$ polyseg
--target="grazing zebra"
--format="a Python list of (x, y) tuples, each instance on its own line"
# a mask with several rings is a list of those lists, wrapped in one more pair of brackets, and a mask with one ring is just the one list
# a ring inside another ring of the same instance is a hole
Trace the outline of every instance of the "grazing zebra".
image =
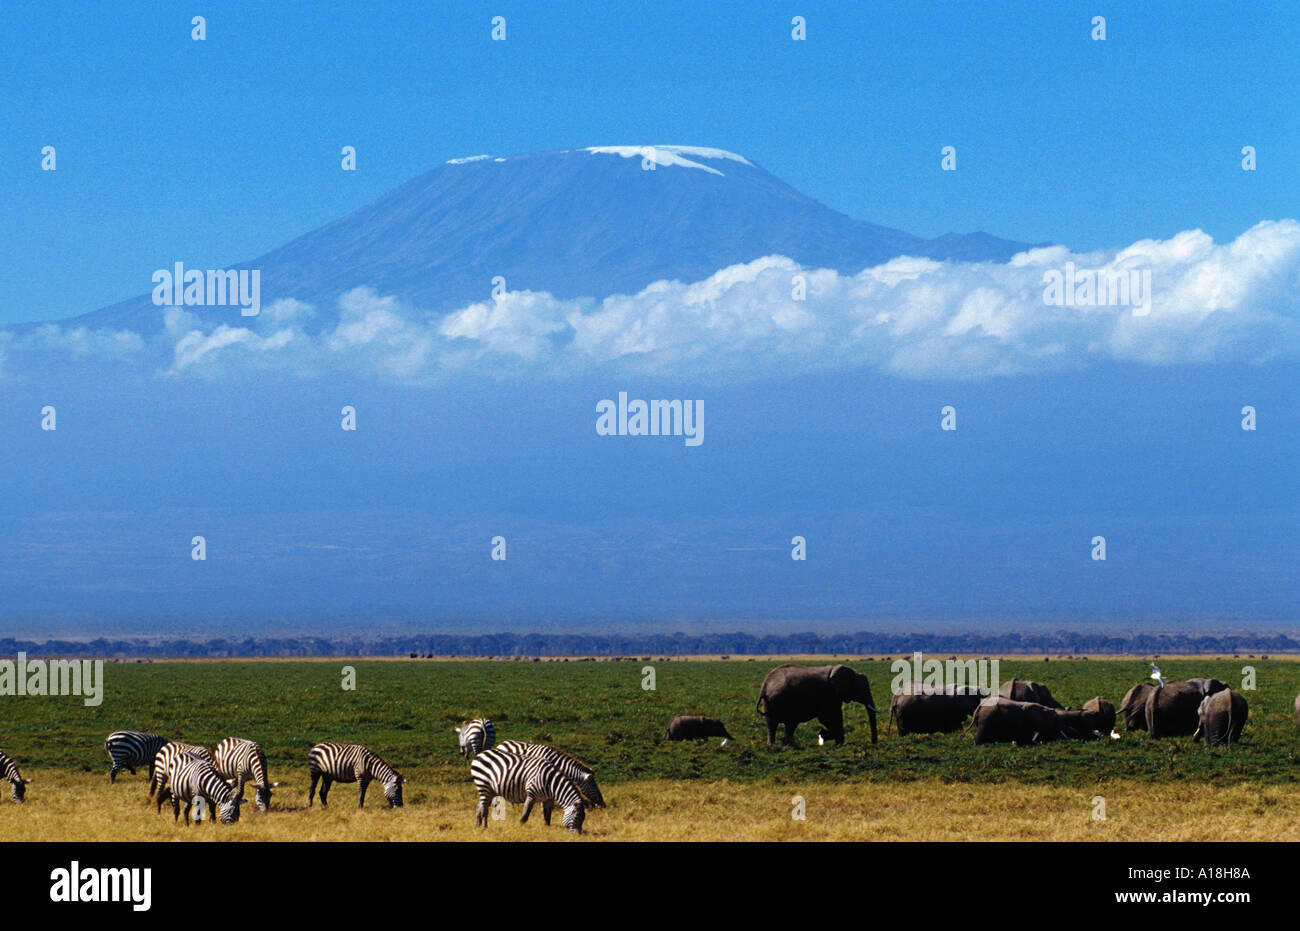
[(460, 753), (467, 759), (471, 759), (476, 755), (493, 746), (496, 738), (495, 729), (491, 720), (484, 718), (477, 718), (463, 723), (461, 727), (456, 727), (455, 731), (458, 735)]
[(221, 776), (236, 785), (238, 796), (243, 799), (245, 784), (250, 781), (255, 785), (255, 801), (257, 809), (262, 812), (268, 812), (271, 796), (271, 789), (281, 784), (268, 782), (266, 760), (260, 745), (253, 741), (236, 737), (228, 737), (220, 742), (216, 748), (215, 765)]
[(507, 740), (498, 745), (499, 749), (525, 757), (536, 757), (546, 759), (572, 781), (591, 807), (605, 807), (605, 803), (596, 782), (593, 770), (571, 755), (546, 745), (514, 740)]
[(157, 752), (167, 743), (167, 739), (152, 733), (124, 730), (112, 732), (106, 740), (104, 746), (111, 758), (113, 765), (109, 775), (111, 782), (115, 782), (116, 775), (123, 769), (127, 769), (131, 774), (135, 775), (135, 766), (150, 766), (149, 774), (151, 781), (154, 775), (153, 766)]
[(544, 821), (549, 825), (552, 807), (559, 805), (564, 811), (563, 823), (568, 830), (580, 834), (585, 816), (585, 805), (582, 795), (572, 781), (545, 757), (523, 757), (498, 747), (476, 756), (469, 766), (479, 795), (475, 824), (487, 828), (488, 808), (493, 798), (502, 797), (508, 802), (525, 804), (520, 823), (526, 823), (535, 803), (542, 801)]
[(213, 753), (205, 747), (177, 741), (171, 741), (164, 744), (155, 755), (148, 794), (153, 797), (157, 792), (161, 798), (161, 792), (166, 786), (173, 761), (179, 757), (188, 754), (214, 764), (215, 760)]
[(327, 805), (327, 795), (333, 781), (359, 783), (359, 808), (363, 807), (368, 784), (373, 780), (382, 784), (389, 807), (401, 807), (404, 778), (380, 757), (362, 745), (333, 742), (322, 742), (313, 747), (309, 753), (310, 783), (308, 801), (311, 807), (318, 780), (321, 782), (320, 799), (323, 807)]
[(2, 750), (0, 750), (0, 778), (7, 779), (10, 783), (13, 802), (24, 803), (26, 787), (32, 780), (23, 778), (19, 770), (17, 763)]
[(224, 824), (238, 822), (242, 800), (235, 793), (234, 789), (218, 772), (211, 762), (189, 754), (179, 754), (171, 764), (167, 788), (159, 792), (159, 811), (164, 793), (170, 796), (174, 813), (174, 820), (179, 819), (181, 801), (185, 803), (186, 824), (190, 824), (190, 813), (196, 799), (203, 799), (205, 805), (215, 808), (217, 819)]

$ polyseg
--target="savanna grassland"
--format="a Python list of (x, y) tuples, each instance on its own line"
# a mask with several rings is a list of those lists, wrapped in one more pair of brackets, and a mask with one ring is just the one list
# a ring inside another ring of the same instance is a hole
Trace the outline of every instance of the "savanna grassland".
[[(847, 744), (817, 746), (815, 722), (801, 727), (799, 748), (768, 747), (754, 703), (763, 676), (778, 660), (531, 662), (392, 660), (202, 661), (107, 664), (103, 705), (86, 708), (79, 698), (0, 698), (0, 744), (34, 780), (24, 806), (0, 797), (0, 838), (19, 840), (366, 840), (571, 839), (560, 827), (508, 818), (479, 831), (473, 824), (475, 793), (452, 730), (462, 720), (484, 714), (494, 719), (500, 736), (552, 743), (581, 757), (596, 770), (609, 807), (588, 815), (587, 837), (614, 840), (903, 840), (1014, 839), (1069, 840), (1300, 840), (1300, 730), (1291, 705), (1300, 686), (1300, 662), (1240, 657), (1161, 661), (1168, 680), (1207, 674), (1241, 687), (1243, 666), (1254, 666), (1257, 680), (1241, 745), (1228, 749), (1203, 747), (1185, 738), (1152, 741), (1142, 732), (1086, 743), (974, 747), (969, 734), (900, 737), (888, 730), (889, 660), (846, 660), (869, 676), (881, 714), (879, 744), (872, 746), (862, 706), (846, 707)], [(103, 738), (115, 728), (143, 729), (210, 746), (229, 734), (260, 741), (278, 787), (270, 816), (248, 806), (237, 826), (176, 827), (167, 808), (156, 816), (143, 770), (109, 785)], [(374, 786), (364, 811), (356, 810), (356, 785), (335, 784), (329, 809), (306, 808), (306, 752), (315, 742), (328, 739), (364, 742), (407, 776), (404, 809), (388, 811)], [(1003, 659), (999, 674), (1047, 682), (1060, 702), (1075, 708), (1098, 693), (1116, 703), (1149, 669), (1137, 659)], [(668, 743), (663, 727), (678, 712), (721, 716), (736, 740)], [(791, 819), (794, 796), (805, 799), (807, 820)], [(644, 665), (655, 666), (656, 689), (642, 689)], [(355, 668), (356, 689), (342, 689), (344, 666)], [(1105, 799), (1106, 820), (1093, 819), (1097, 795)]]

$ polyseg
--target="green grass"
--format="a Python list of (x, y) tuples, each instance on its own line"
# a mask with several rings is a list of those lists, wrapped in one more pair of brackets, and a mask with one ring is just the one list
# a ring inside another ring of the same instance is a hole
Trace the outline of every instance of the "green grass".
[[(304, 782), (307, 749), (327, 738), (365, 743), (414, 781), (459, 784), (468, 779), (451, 729), (466, 718), (487, 714), (496, 722), (499, 736), (548, 742), (574, 753), (595, 767), (603, 783), (658, 779), (766, 783), (774, 786), (820, 782), (927, 780), (960, 783), (1017, 783), (1092, 787), (1109, 781), (1278, 784), (1294, 782), (1300, 749), (1300, 731), (1291, 706), (1300, 684), (1300, 662), (1241, 658), (1161, 661), (1167, 679), (1213, 675), (1240, 689), (1243, 664), (1256, 667), (1258, 691), (1245, 692), (1251, 713), (1241, 745), (1226, 751), (1193, 744), (1187, 738), (1155, 741), (1140, 733), (1086, 743), (974, 747), (968, 734), (904, 737), (886, 733), (890, 673), (888, 661), (848, 661), (869, 676), (881, 715), (879, 745), (871, 747), (865, 712), (859, 705), (847, 708), (848, 743), (842, 748), (816, 746), (816, 724), (802, 726), (800, 748), (769, 747), (754, 705), (759, 685), (775, 661), (655, 661), (657, 690), (642, 691), (642, 662), (347, 661), (171, 662), (106, 664), (104, 704), (90, 709), (74, 698), (7, 698), (0, 701), (0, 747), (16, 757), (29, 777), (44, 769), (107, 774), (103, 737), (116, 728), (137, 728), (211, 746), (227, 735), (258, 739), (267, 753), (274, 778)], [(1074, 708), (1098, 693), (1116, 703), (1148, 670), (1139, 660), (1051, 660), (1002, 661), (1000, 675), (1046, 681), (1059, 701)], [(664, 725), (678, 712), (720, 716), (737, 739), (720, 749), (717, 740), (672, 744), (663, 740)], [(343, 666), (356, 667), (356, 691), (340, 688)]]

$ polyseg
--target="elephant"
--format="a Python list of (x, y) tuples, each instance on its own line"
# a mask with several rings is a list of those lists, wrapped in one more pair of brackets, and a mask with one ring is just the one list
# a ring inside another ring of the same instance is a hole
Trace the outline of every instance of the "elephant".
[(785, 664), (772, 669), (763, 680), (756, 708), (765, 718), (768, 745), (774, 744), (778, 725), (785, 725), (784, 743), (794, 746), (794, 736), (797, 725), (817, 717), (823, 726), (820, 737), (833, 739), (838, 747), (844, 743), (842, 702), (858, 702), (867, 707), (872, 743), (877, 743), (876, 709), (867, 677), (845, 665), (813, 667)]
[(932, 693), (912, 688), (912, 683), (905, 683), (898, 693), (891, 696), (890, 711), (890, 725), (897, 723), (898, 734), (949, 732), (960, 729), (966, 718), (972, 715), (985, 695), (984, 691), (971, 687), (949, 685), (940, 692)]
[(999, 696), (986, 698), (975, 709), (971, 725), (975, 730), (974, 744), (1014, 742), (1021, 747), (1038, 741), (1051, 741), (1070, 734), (1062, 734), (1063, 723), (1058, 717), (1060, 710), (1036, 703), (1017, 701)]
[(1145, 710), (1146, 728), (1151, 736), (1157, 738), (1194, 735), (1199, 725), (1198, 711), (1202, 699), (1227, 689), (1226, 684), (1217, 679), (1199, 677), (1183, 681), (1165, 682), (1149, 694)]
[(1041, 683), (1013, 678), (1001, 684), (999, 691), (1000, 696), (1014, 701), (1036, 703), (1052, 708), (1064, 708), (1052, 696), (1047, 686)]
[(672, 719), (667, 728), (666, 735), (667, 739), (672, 741), (705, 739), (712, 737), (720, 737), (726, 739), (733, 739), (719, 719), (701, 716), (679, 715)]
[(1192, 739), (1202, 738), (1207, 745), (1238, 743), (1248, 716), (1248, 705), (1245, 697), (1233, 689), (1223, 689), (1205, 696), (1198, 707), (1198, 727)]
[(1100, 695), (1086, 701), (1082, 708), (1084, 714), (1090, 717), (1090, 721), (1095, 730), (1103, 734), (1109, 734), (1113, 731), (1117, 716), (1114, 705), (1108, 700)]
[(1097, 696), (1085, 703), (1082, 710), (1055, 709), (1057, 721), (1063, 735), (1079, 739), (1089, 739), (1110, 733), (1115, 722), (1116, 713), (1113, 705), (1103, 697)]
[(1146, 682), (1142, 682), (1135, 685), (1127, 692), (1122, 700), (1119, 713), (1127, 731), (1146, 731), (1146, 706), (1150, 693), (1156, 690), (1156, 686)]

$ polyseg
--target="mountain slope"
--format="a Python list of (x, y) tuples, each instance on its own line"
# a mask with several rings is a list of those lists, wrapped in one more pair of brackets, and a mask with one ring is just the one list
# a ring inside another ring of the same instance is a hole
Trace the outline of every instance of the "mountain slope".
[[(979, 233), (924, 239), (845, 216), (804, 195), (747, 160), (720, 150), (664, 146), (604, 148), (453, 160), (418, 177), (363, 208), (236, 268), (261, 268), (262, 306), (278, 298), (296, 298), (320, 307), (319, 325), (330, 321), (336, 296), (358, 286), (368, 286), (435, 312), (488, 297), (493, 276), (504, 276), (509, 290), (542, 290), (563, 298), (633, 293), (660, 279), (699, 280), (723, 267), (778, 253), (802, 263), (852, 273), (903, 254), (972, 261), (1004, 261), (1026, 246)], [(147, 329), (162, 317), (146, 295), (77, 318), (77, 323)], [(238, 310), (214, 309), (207, 312), (238, 317)]]

